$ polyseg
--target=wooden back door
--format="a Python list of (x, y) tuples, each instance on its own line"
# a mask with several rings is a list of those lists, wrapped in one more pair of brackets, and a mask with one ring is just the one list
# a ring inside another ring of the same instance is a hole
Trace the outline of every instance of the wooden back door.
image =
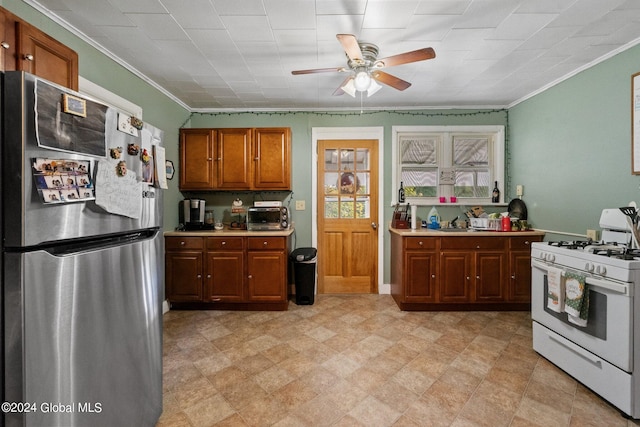
[(378, 140), (318, 140), (318, 266), (318, 293), (377, 293), (378, 247)]

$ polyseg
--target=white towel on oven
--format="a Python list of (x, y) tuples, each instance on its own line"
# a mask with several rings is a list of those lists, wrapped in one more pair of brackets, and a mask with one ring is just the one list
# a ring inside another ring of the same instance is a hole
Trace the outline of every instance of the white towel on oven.
[(564, 280), (562, 276), (562, 270), (555, 267), (548, 267), (547, 278), (548, 291), (547, 292), (547, 306), (549, 309), (559, 313), (564, 311), (564, 299), (565, 295), (564, 284)]
[(579, 326), (583, 327), (587, 326), (589, 306), (589, 292), (585, 277), (586, 276), (574, 273), (568, 272), (565, 275), (565, 312), (567, 313), (569, 322), (573, 323)]

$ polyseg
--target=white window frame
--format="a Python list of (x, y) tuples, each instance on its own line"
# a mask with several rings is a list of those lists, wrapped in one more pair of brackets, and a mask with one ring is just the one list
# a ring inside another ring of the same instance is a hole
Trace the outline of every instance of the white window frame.
[[(493, 125), (477, 126), (392, 126), (392, 174), (393, 180), (392, 184), (393, 190), (391, 201), (393, 206), (398, 203), (398, 193), (401, 177), (401, 171), (399, 153), (399, 137), (404, 134), (418, 135), (422, 133), (431, 135), (440, 134), (441, 140), (437, 155), (438, 168), (449, 168), (454, 166), (450, 164), (452, 144), (452, 137), (462, 134), (484, 136), (491, 135), (489, 153), (491, 160), (489, 168), (492, 178), (490, 182), (497, 181), (500, 192), (500, 201), (496, 203), (491, 203), (491, 192), (493, 185), (489, 189), (489, 196), (485, 198), (466, 198), (459, 200), (454, 204), (462, 204), (495, 205), (504, 204), (505, 190), (505, 126)], [(405, 203), (422, 206), (431, 205), (455, 205), (449, 202), (449, 197), (453, 195), (453, 186), (438, 184), (438, 189), (436, 197), (406, 197)], [(446, 196), (446, 203), (440, 203), (439, 196)]]

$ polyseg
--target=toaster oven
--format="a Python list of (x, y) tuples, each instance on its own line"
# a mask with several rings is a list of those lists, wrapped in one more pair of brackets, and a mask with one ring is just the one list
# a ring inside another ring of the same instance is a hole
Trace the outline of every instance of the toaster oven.
[(247, 230), (252, 231), (276, 231), (288, 229), (290, 225), (289, 210), (285, 207), (250, 207), (247, 211)]

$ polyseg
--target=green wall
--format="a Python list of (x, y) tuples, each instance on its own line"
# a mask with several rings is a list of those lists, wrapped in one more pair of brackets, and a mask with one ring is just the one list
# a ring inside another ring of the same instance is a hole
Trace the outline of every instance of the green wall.
[(636, 46), (576, 75), (565, 81), (511, 108), (509, 118), (511, 144), (510, 177), (512, 189), (517, 184), (524, 184), (524, 197), (532, 222), (539, 228), (586, 235), (586, 229), (599, 229), (599, 218), (602, 209), (624, 206), (633, 200), (640, 202), (638, 191), (640, 177), (631, 175), (631, 75), (640, 71), (640, 47)]
[[(507, 110), (433, 110), (411, 111), (366, 111), (362, 112), (265, 112), (243, 113), (194, 113), (187, 127), (290, 127), (292, 131), (292, 200), (305, 200), (307, 208), (305, 211), (291, 211), (296, 225), (296, 247), (312, 246), (311, 196), (312, 192), (312, 128), (323, 127), (363, 127), (384, 126), (384, 152), (379, 154), (384, 157), (384, 181), (382, 185), (384, 193), (382, 203), (385, 208), (382, 224), (388, 224), (393, 210), (391, 205), (392, 195), (391, 169), (392, 147), (392, 126), (409, 125), (507, 125)], [(184, 197), (196, 197), (205, 199), (219, 217), (224, 210), (229, 211), (231, 202), (236, 197), (241, 198), (246, 205), (251, 204), (253, 197), (242, 193), (228, 194), (217, 192), (208, 194), (196, 193), (185, 193)], [(380, 261), (384, 267), (384, 284), (390, 282), (389, 248), (389, 234), (384, 232), (384, 259)], [(453, 218), (461, 212), (459, 207), (439, 208), (439, 212), (444, 219)], [(271, 194), (265, 193), (263, 199), (274, 198), (287, 201), (288, 194), (284, 193)], [(426, 219), (430, 206), (423, 206), (418, 209), (418, 216)], [(179, 199), (167, 201), (177, 207)]]

